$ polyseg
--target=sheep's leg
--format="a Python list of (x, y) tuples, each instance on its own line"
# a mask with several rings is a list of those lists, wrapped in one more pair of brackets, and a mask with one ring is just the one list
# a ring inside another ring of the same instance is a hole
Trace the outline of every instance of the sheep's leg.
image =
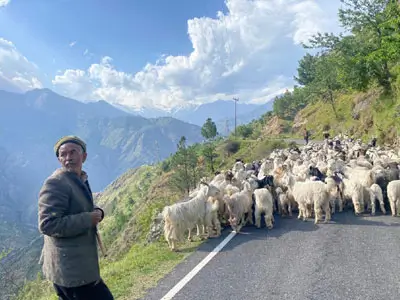
[(329, 202), (327, 202), (324, 206), (325, 216), (325, 220), (324, 222), (326, 223), (330, 221), (331, 219), (331, 214)]
[(188, 230), (188, 241), (192, 242), (192, 230), (190, 227)]
[(395, 204), (395, 208), (397, 213), (397, 216), (400, 216), (400, 209), (399, 211), (400, 203), (400, 197), (397, 197)]
[(278, 206), (278, 212), (281, 216), (282, 214), (282, 209), (283, 211), (282, 206), (283, 206), (279, 201)]
[(339, 212), (343, 212), (344, 202), (344, 198), (341, 196), (340, 195), (338, 203), (339, 207)]
[(315, 222), (313, 223), (317, 224), (318, 222), (318, 221), (322, 220), (322, 213), (323, 215), (321, 207), (318, 205), (314, 207), (315, 211)]
[(304, 222), (306, 219), (304, 207), (304, 204), (303, 203), (299, 203), (298, 208), (299, 213), (298, 215), (298, 219), (302, 219), (302, 217)]
[(381, 199), (380, 201), (379, 199), (380, 207), (380, 208), (383, 214), (387, 214), (386, 213), (385, 205), (383, 199)]
[(218, 238), (221, 234), (221, 226), (220, 222), (216, 216), (214, 219), (214, 222), (213, 222), (216, 229), (216, 235)]
[(254, 224), (253, 221), (252, 217), (253, 213), (253, 211), (251, 207), (248, 212), (247, 218), (247, 222), (251, 224), (252, 225)]
[(311, 218), (312, 217), (312, 213), (313, 209), (311, 205), (309, 206), (310, 205), (305, 205), (306, 212), (306, 216), (307, 218)]
[(336, 198), (331, 198), (328, 205), (330, 205), (331, 209), (332, 207), (331, 212), (333, 214), (335, 214), (336, 202)]
[(260, 228), (261, 214), (261, 212), (256, 206), (255, 211), (255, 226), (258, 228)]
[(372, 196), (370, 200), (371, 206), (371, 215), (373, 215), (373, 217), (376, 213), (376, 201), (375, 196)]
[(290, 200), (289, 199), (288, 206), (288, 214), (291, 218), (292, 216), (292, 204)]
[(176, 246), (176, 242), (173, 238), (171, 241), (172, 248), (171, 246), (171, 250), (173, 251), (176, 251), (177, 250)]
[(265, 222), (268, 229), (272, 229), (273, 227), (273, 215), (269, 213), (266, 213), (264, 216)]
[(391, 213), (394, 218), (396, 215), (396, 205), (395, 200), (390, 199), (389, 201), (390, 203)]

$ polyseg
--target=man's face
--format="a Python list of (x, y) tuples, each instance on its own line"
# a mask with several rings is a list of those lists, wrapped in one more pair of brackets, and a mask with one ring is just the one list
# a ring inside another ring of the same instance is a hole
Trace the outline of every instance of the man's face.
[(72, 143), (66, 143), (61, 146), (59, 150), (59, 155), (58, 159), (63, 167), (69, 171), (75, 172), (76, 173), (80, 173), (82, 169), (82, 166), (86, 159), (88, 153), (84, 153), (82, 147), (76, 144)]

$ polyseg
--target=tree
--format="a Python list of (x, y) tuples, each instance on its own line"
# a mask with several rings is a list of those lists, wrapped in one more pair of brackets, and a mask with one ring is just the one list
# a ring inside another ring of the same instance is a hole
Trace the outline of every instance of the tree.
[(335, 101), (334, 92), (340, 89), (341, 85), (338, 79), (338, 67), (337, 62), (335, 58), (332, 54), (325, 54), (321, 56), (316, 65), (316, 76), (314, 81), (310, 85), (310, 91), (311, 91), (321, 97), (324, 102), (330, 103), (334, 112), (336, 118), (338, 118), (335, 106)]
[(253, 133), (253, 129), (250, 124), (246, 125), (247, 124), (244, 124), (237, 127), (237, 134), (243, 138), (247, 138), (251, 136)]
[[(393, 37), (393, 30), (397, 28), (395, 23), (393, 27), (392, 21), (399, 12), (397, 1), (391, 0), (341, 0), (345, 7), (340, 9), (338, 14), (340, 22), (345, 29), (351, 33), (345, 42), (342, 35), (337, 36), (327, 33), (323, 34), (319, 33), (311, 38), (306, 48), (320, 48), (324, 53), (329, 52), (334, 52), (342, 55), (346, 58), (345, 63), (349, 62), (356, 67), (351, 77), (356, 78), (355, 74), (363, 74), (363, 78), (358, 84), (364, 88), (373, 79), (387, 90), (391, 90), (391, 74), (389, 68), (389, 61), (391, 56), (398, 55), (397, 47), (393, 47), (393, 43), (384, 43)], [(346, 63), (342, 66), (348, 66)]]
[(307, 53), (300, 61), (297, 69), (298, 75), (298, 77), (295, 76), (294, 78), (298, 83), (302, 85), (306, 85), (312, 82), (315, 78), (315, 70), (317, 58)]
[(216, 152), (216, 147), (214, 143), (210, 142), (206, 142), (204, 145), (204, 148), (202, 149), (202, 153), (206, 160), (210, 170), (213, 174), (215, 171), (214, 166), (215, 160), (218, 156), (218, 154)]
[(186, 142), (186, 137), (182, 136), (177, 146), (177, 152), (173, 155), (172, 160), (172, 164), (174, 171), (172, 176), (171, 181), (172, 186), (176, 188), (180, 191), (189, 194), (191, 188), (195, 187), (198, 179), (199, 175), (197, 171), (197, 165), (198, 155), (193, 147), (187, 147)]
[(216, 125), (212, 120), (211, 118), (207, 118), (206, 122), (204, 124), (201, 129), (201, 133), (204, 138), (208, 140), (216, 137), (218, 133), (217, 134), (217, 129)]

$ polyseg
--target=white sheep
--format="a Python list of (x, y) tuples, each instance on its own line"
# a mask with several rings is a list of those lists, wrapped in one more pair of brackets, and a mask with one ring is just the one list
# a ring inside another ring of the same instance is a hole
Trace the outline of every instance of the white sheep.
[(202, 186), (195, 197), (185, 202), (176, 203), (172, 205), (164, 207), (162, 213), (164, 221), (164, 235), (171, 250), (176, 250), (176, 242), (182, 240), (184, 233), (189, 229), (188, 240), (191, 240), (191, 231), (195, 225), (205, 225), (206, 211), (206, 200), (211, 196), (218, 197), (220, 193), (219, 189), (213, 185), (202, 182)]
[(293, 187), (292, 194), (295, 200), (299, 206), (299, 214), (298, 218), (299, 220), (302, 216), (304, 221), (309, 217), (311, 217), (311, 213), (312, 207), (314, 207), (315, 213), (315, 223), (316, 225), (320, 219), (321, 221), (323, 210), (325, 213), (325, 223), (331, 219), (330, 204), (330, 198), (336, 196), (337, 196), (337, 189), (336, 185), (326, 184), (320, 181), (309, 181), (307, 182), (296, 182)]
[(265, 222), (268, 229), (272, 229), (273, 227), (274, 220), (273, 213), (273, 199), (272, 195), (268, 189), (266, 188), (259, 188), (261, 189), (256, 189), (253, 194), (254, 194), (255, 202), (255, 212), (254, 210), (255, 218), (255, 224), (257, 228), (260, 228), (261, 214), (264, 213)]
[[(383, 197), (383, 193), (381, 187), (377, 184), (373, 184), (369, 189), (371, 194), (372, 191), (371, 198), (374, 200), (370, 200), (375, 204), (375, 202), (377, 199), (380, 205), (381, 212), (386, 215), (386, 211), (384, 202)], [(375, 213), (375, 205), (373, 205), (372, 208), (373, 209), (372, 212), (373, 216)]]
[[(248, 222), (253, 225), (252, 214), (252, 195), (255, 188), (251, 186), (250, 182), (244, 180), (243, 186), (245, 187), (239, 192), (235, 193), (231, 195), (225, 195), (224, 200), (229, 213), (229, 221), (231, 225), (232, 229), (239, 233), (241, 228)], [(246, 212), (248, 215), (245, 223), (245, 216)]]
[(400, 180), (392, 180), (394, 181), (390, 181), (387, 187), (387, 195), (389, 200), (391, 211), (391, 215), (393, 216), (400, 215), (399, 209), (400, 207)]
[(219, 220), (218, 214), (220, 205), (220, 201), (217, 197), (210, 196), (207, 200), (206, 206), (205, 225), (207, 228), (207, 237), (210, 237), (214, 227), (216, 230), (216, 237), (219, 237), (221, 234), (221, 224)]
[(279, 214), (282, 215), (287, 212), (289, 216), (292, 216), (292, 202), (287, 192), (283, 192), (282, 188), (281, 187), (277, 187), (275, 190), (277, 195), (278, 209)]

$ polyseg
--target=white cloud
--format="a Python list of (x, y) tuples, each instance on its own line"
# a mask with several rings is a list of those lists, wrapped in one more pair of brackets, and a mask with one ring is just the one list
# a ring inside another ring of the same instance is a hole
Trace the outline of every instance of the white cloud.
[[(230, 99), (234, 96), (239, 97), (241, 102), (263, 103), (294, 85), (292, 77), (296, 72), (297, 62), (304, 53), (300, 44), (319, 31), (338, 31), (337, 12), (339, 1), (325, 0), (226, 0), (227, 13), (218, 12), (215, 18), (195, 18), (188, 21), (188, 35), (194, 50), (186, 56), (173, 56), (163, 55), (154, 63), (148, 63), (137, 74), (130, 74), (119, 70), (115, 67), (111, 58), (107, 56), (103, 57), (99, 63), (92, 64), (85, 70), (66, 70), (55, 76), (52, 82), (56, 91), (73, 98), (86, 101), (102, 99), (111, 102), (138, 107), (142, 106), (168, 108), (188, 102), (208, 102), (220, 99)], [(86, 49), (83, 56), (88, 56), (90, 52)]]
[(0, 0), (0, 7), (4, 7), (8, 5), (10, 2), (10, 0)]
[(76, 45), (77, 41), (74, 41), (68, 44), (70, 45), (68, 46), (72, 47)]
[(37, 66), (31, 62), (29, 62), (27, 58), (20, 54), (13, 43), (2, 38), (0, 38), (0, 86), (3, 88), (7, 87), (9, 90), (18, 91), (24, 91), (36, 88), (42, 88), (42, 84), (38, 78), (37, 74), (39, 70)]

